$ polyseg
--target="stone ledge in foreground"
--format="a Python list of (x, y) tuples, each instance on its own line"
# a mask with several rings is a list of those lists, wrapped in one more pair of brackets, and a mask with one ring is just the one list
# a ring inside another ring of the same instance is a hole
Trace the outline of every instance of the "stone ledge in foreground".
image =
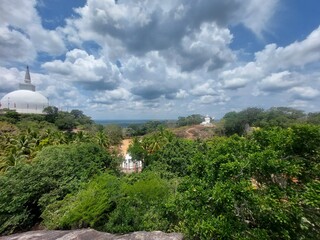
[(49, 230), (31, 231), (23, 233), (10, 235), (8, 236), (0, 237), (0, 240), (183, 240), (183, 235), (179, 233), (166, 233), (159, 231), (148, 232), (142, 231), (121, 235), (117, 235), (98, 231), (91, 229), (81, 229), (79, 230), (67, 230), (63, 231), (57, 230)]

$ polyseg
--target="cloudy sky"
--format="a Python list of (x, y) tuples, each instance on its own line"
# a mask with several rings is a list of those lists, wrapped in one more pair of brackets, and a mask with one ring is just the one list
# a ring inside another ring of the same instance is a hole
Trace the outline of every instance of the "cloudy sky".
[(49, 98), (50, 103), (64, 110), (79, 109), (83, 111), (94, 119), (171, 119), (196, 113), (213, 116), (220, 118), (228, 111), (238, 111), (248, 107), (290, 106), (310, 112), (320, 111), (320, 0), (139, 0), (0, 0), (0, 98), (10, 91), (17, 90), (19, 81), (23, 81), (26, 65), (30, 67), (32, 81), (37, 86), (37, 90)]

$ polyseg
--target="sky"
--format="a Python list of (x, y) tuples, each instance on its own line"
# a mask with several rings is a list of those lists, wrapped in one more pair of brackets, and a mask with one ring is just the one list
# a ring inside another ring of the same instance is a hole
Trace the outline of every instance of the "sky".
[(63, 110), (79, 109), (94, 119), (172, 119), (193, 114), (200, 114), (220, 118), (227, 112), (243, 110), (248, 107), (268, 108), (281, 106), (297, 108), (309, 112), (320, 112), (320, 0), (142, 0), (0, 0), (0, 99), (7, 93), (18, 89), (18, 83), (23, 81), (26, 68), (29, 65), (32, 81), (39, 92), (48, 97), (49, 103)]

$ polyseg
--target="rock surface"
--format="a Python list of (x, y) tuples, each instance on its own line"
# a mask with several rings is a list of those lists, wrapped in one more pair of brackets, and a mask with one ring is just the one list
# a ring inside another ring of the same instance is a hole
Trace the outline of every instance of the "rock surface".
[(182, 240), (183, 238), (182, 234), (178, 233), (166, 233), (159, 231), (147, 232), (143, 231), (130, 233), (131, 234), (120, 235), (116, 235), (108, 233), (101, 232), (91, 229), (81, 229), (79, 230), (57, 231), (58, 230), (52, 231), (47, 230), (35, 231), (31, 231), (19, 234), (16, 234), (3, 237), (0, 237), (0, 240)]

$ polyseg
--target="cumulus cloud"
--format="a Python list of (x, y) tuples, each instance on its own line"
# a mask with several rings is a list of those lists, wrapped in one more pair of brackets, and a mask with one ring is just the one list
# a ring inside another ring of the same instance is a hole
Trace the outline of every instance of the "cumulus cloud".
[(177, 93), (180, 89), (182, 84), (187, 76), (176, 71), (175, 66), (169, 66), (165, 58), (160, 55), (158, 51), (153, 51), (148, 53), (143, 57), (135, 57), (133, 56), (124, 61), (122, 70), (125, 78), (128, 78), (129, 82), (127, 86), (133, 94), (139, 97), (150, 100), (159, 98), (162, 96), (172, 99)]
[(264, 76), (264, 69), (254, 62), (250, 62), (246, 64), (246, 65), (223, 71), (219, 74), (219, 78), (224, 88), (233, 90), (244, 87), (249, 83), (253, 81), (256, 81), (260, 79)]
[[(7, 39), (1, 38), (2, 45), (9, 44), (11, 48), (17, 53), (20, 53), (22, 57), (33, 50), (32, 54), (28, 54), (29, 58), (25, 60), (35, 59), (34, 51), (44, 52), (55, 55), (62, 54), (66, 49), (62, 36), (59, 31), (47, 30), (42, 27), (41, 20), (35, 8), (37, 3), (36, 0), (31, 0), (27, 1), (21, 0), (14, 1), (4, 0), (0, 2), (1, 15), (0, 13), (0, 23), (1, 31), (6, 33), (8, 38), (8, 33), (11, 33), (11, 38)], [(17, 41), (10, 41), (13, 37)]]
[(253, 1), (248, 1), (246, 7), (241, 9), (242, 11), (237, 13), (241, 15), (239, 16), (238, 16), (242, 23), (260, 37), (262, 37), (263, 33), (263, 32), (268, 30), (268, 24), (270, 20), (275, 13), (277, 8), (275, 7), (279, 4), (279, 0), (274, 0), (262, 1), (264, 2), (259, 1), (251, 0)]
[(11, 68), (9, 69), (4, 67), (0, 67), (0, 89), (0, 93), (5, 94), (9, 92), (17, 89), (19, 82), (21, 82), (24, 78), (24, 73), (20, 71), (16, 68)]
[(196, 103), (203, 104), (211, 104), (215, 105), (224, 104), (230, 100), (230, 97), (226, 96), (223, 92), (222, 94), (217, 96), (207, 95), (201, 96), (198, 100), (197, 98)]
[(177, 51), (173, 51), (173, 58), (177, 57), (177, 62), (181, 67), (182, 71), (191, 71), (204, 67), (210, 71), (217, 69), (222, 68), (225, 64), (234, 60), (234, 56), (232, 52), (228, 46), (231, 42), (232, 36), (229, 30), (225, 28), (220, 28), (214, 23), (209, 24), (205, 23), (200, 26), (200, 30), (192, 32), (192, 33), (185, 36), (181, 39), (181, 45), (177, 47)]
[[(95, 40), (104, 45), (103, 40), (110, 39), (116, 39), (121, 43), (123, 47), (133, 53), (142, 54), (150, 51), (167, 49), (181, 42), (184, 37), (198, 29), (205, 23), (214, 23), (223, 28), (229, 24), (243, 24), (256, 33), (260, 33), (268, 24), (269, 19), (274, 13), (278, 0), (271, 0), (266, 4), (261, 0), (232, 0), (226, 1), (210, 0), (188, 1), (177, 0), (173, 1), (162, 1), (160, 2), (143, 0), (137, 1), (118, 1), (117, 5), (114, 0), (88, 0), (87, 5), (76, 10), (81, 17), (73, 21), (69, 21), (69, 26), (76, 28), (80, 35), (85, 40)], [(264, 7), (261, 7), (262, 2)]]
[[(13, 90), (25, 72), (11, 67), (16, 62), (25, 64), (33, 61), (38, 66), (37, 61), (44, 55), (47, 59), (40, 65), (46, 74), (31, 74), (38, 87), (53, 103), (65, 108), (77, 106), (103, 112), (110, 111), (114, 113), (124, 111), (132, 113), (137, 112), (150, 116), (161, 112), (177, 114), (177, 111), (194, 113), (198, 111), (205, 114), (211, 105), (225, 105), (222, 111), (241, 106), (245, 107), (253, 102), (259, 104), (264, 101), (273, 93), (285, 102), (290, 101), (298, 107), (311, 106), (306, 104), (319, 99), (319, 74), (314, 74), (314, 64), (318, 65), (320, 60), (320, 26), (304, 39), (285, 46), (269, 43), (251, 55), (250, 62), (246, 61), (235, 51), (237, 32), (233, 32), (231, 26), (241, 25), (250, 30), (261, 39), (268, 29), (280, 2), (279, 0), (226, 0), (200, 0), (194, 1), (172, 0), (155, 1), (149, 0), (87, 0), (85, 5), (76, 9), (75, 15), (65, 20), (66, 25), (49, 30), (42, 26), (42, 20), (36, 9), (37, 0), (17, 1), (2, 0), (0, 4), (0, 63), (8, 68), (1, 68), (0, 93)], [(268, 100), (268, 104), (280, 104), (278, 100)]]
[(109, 90), (104, 91), (100, 91), (95, 94), (92, 100), (90, 100), (90, 102), (104, 104), (110, 104), (122, 102), (126, 102), (130, 101), (131, 95), (131, 93), (127, 90), (123, 88), (119, 88), (117, 89), (116, 89), (108, 91)]
[(240, 78), (231, 78), (233, 79), (228, 79), (224, 80), (223, 84), (223, 88), (227, 89), (231, 89), (232, 90), (242, 88), (246, 86), (249, 81), (248, 79)]
[(295, 87), (289, 90), (289, 93), (291, 93), (295, 99), (306, 100), (312, 100), (318, 97), (320, 94), (319, 90), (308, 86), (303, 86), (298, 87)]
[(318, 27), (303, 40), (299, 42), (295, 42), (284, 47), (279, 47), (275, 44), (266, 45), (264, 49), (255, 53), (255, 61), (249, 62), (242, 66), (238, 66), (232, 69), (223, 70), (219, 75), (219, 80), (221, 81), (224, 88), (232, 90), (245, 87), (250, 83), (258, 83), (257, 85), (260, 90), (267, 91), (282, 91), (291, 88), (300, 84), (307, 79), (302, 79), (302, 74), (298, 74), (300, 70), (308, 64), (316, 62), (320, 60), (320, 55), (318, 54), (320, 50), (320, 27)]
[(190, 93), (194, 95), (195, 96), (212, 95), (217, 95), (217, 91), (213, 89), (213, 81), (209, 81), (200, 85), (196, 85), (191, 91), (190, 89)]
[(187, 90), (180, 89), (179, 90), (176, 94), (175, 98), (178, 99), (183, 99), (189, 96), (189, 94), (185, 91)]
[(73, 49), (67, 53), (64, 61), (59, 60), (55, 60), (51, 62), (44, 63), (42, 66), (45, 69), (51, 74), (56, 74), (61, 78), (65, 80), (79, 84), (86, 89), (91, 90), (102, 89), (107, 89), (111, 90), (116, 88), (120, 83), (122, 77), (120, 72), (117, 66), (109, 61), (108, 60), (104, 61), (102, 57), (96, 59), (93, 55), (89, 55), (86, 51), (78, 49)]
[(36, 55), (36, 51), (32, 43), (28, 37), (19, 31), (12, 28), (10, 29), (6, 26), (0, 26), (0, 63), (6, 65), (13, 62), (23, 63), (27, 62), (31, 62), (35, 59)]
[(275, 44), (270, 44), (266, 46), (264, 50), (256, 53), (256, 62), (262, 65), (267, 68), (272, 69), (285, 69), (293, 67), (302, 67), (310, 63), (320, 60), (320, 40), (320, 26), (307, 36), (307, 38), (299, 42), (295, 42), (285, 47), (279, 47)]
[(258, 84), (259, 88), (264, 91), (281, 91), (289, 89), (300, 84), (301, 82), (300, 76), (297, 74), (287, 71), (277, 73), (273, 73), (260, 81)]

